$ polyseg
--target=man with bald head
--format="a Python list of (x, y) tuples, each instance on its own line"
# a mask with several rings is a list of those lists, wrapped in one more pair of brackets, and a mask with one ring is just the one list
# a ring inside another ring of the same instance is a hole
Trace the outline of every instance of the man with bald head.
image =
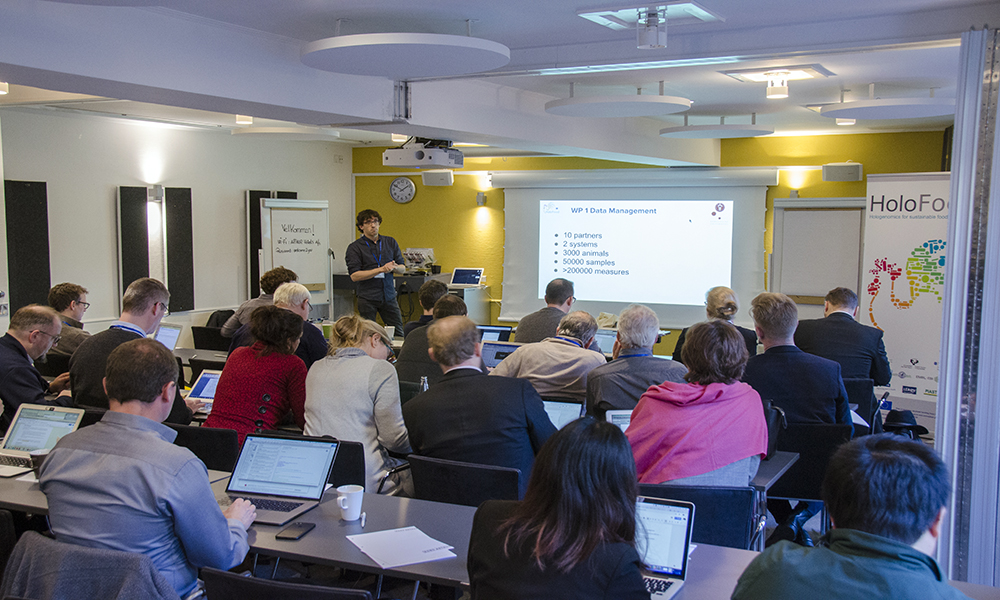
[[(0, 398), (3, 404), (2, 422), (0, 428), (5, 431), (21, 403), (68, 406), (73, 403), (68, 391), (69, 375), (63, 373), (49, 384), (35, 369), (33, 361), (42, 356), (59, 341), (62, 324), (58, 314), (51, 308), (33, 304), (21, 308), (11, 317), (8, 331), (0, 340)], [(62, 394), (54, 399), (47, 394)]]
[(445, 374), (435, 385), (403, 405), (402, 412), (414, 452), (423, 456), (521, 469), (519, 488), (523, 496), (529, 478), (535, 455), (555, 429), (547, 415), (539, 395), (527, 381), (506, 377), (489, 377), (480, 369), (482, 352), (479, 333), (474, 322), (464, 316), (450, 316), (436, 319), (428, 327), (429, 354)]

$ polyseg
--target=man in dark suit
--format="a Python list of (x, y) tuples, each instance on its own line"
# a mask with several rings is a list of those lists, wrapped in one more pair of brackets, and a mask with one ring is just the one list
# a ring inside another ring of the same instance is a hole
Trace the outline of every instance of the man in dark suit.
[[(10, 320), (9, 329), (0, 339), (0, 398), (3, 404), (0, 419), (0, 432), (5, 431), (20, 405), (24, 403), (68, 406), (72, 404), (72, 399), (69, 395), (69, 374), (62, 374), (50, 383), (41, 376), (33, 365), (33, 361), (43, 355), (59, 341), (62, 324), (57, 313), (52, 308), (35, 305), (29, 305), (19, 309)], [(55, 397), (49, 395), (60, 394)]]
[(877, 387), (890, 383), (892, 373), (883, 342), (883, 331), (857, 323), (855, 319), (858, 311), (859, 304), (857, 295), (848, 288), (839, 287), (830, 291), (825, 298), (823, 319), (800, 321), (794, 336), (794, 343), (806, 352), (838, 362), (841, 366), (841, 375), (845, 378), (872, 379)]
[(486, 375), (479, 367), (481, 363), (481, 347), (477, 328), (471, 320), (461, 315), (434, 319), (427, 329), (431, 355), (444, 372), (444, 376), (432, 387), (403, 405), (403, 416), (414, 452), (423, 456), (521, 469), (519, 492), (523, 495), (530, 475), (535, 455), (555, 429), (545, 411), (540, 397), (527, 380)]
[[(764, 292), (753, 299), (750, 312), (755, 324), (756, 335), (763, 345), (765, 353), (749, 358), (742, 380), (758, 392), (762, 400), (771, 400), (786, 413), (787, 423), (848, 424), (852, 423), (846, 390), (840, 374), (842, 368), (836, 362), (806, 353), (795, 346), (793, 338), (798, 318), (797, 306), (785, 294)], [(768, 500), (768, 506), (780, 526), (767, 542), (772, 543), (782, 539), (793, 539), (811, 546), (811, 542), (801, 526), (814, 514), (822, 509), (822, 503), (799, 503), (794, 513), (788, 500)]]

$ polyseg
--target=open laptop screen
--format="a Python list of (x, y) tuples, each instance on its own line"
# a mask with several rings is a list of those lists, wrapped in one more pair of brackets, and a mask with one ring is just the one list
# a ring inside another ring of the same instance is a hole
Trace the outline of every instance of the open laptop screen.
[(484, 341), (482, 348), (482, 358), (487, 367), (494, 368), (504, 359), (515, 351), (519, 346), (513, 343), (492, 342)]
[(617, 337), (617, 330), (613, 329), (598, 329), (595, 335), (595, 342), (599, 344), (601, 351), (606, 354), (612, 354), (614, 343)]
[(245, 441), (227, 489), (231, 493), (245, 493), (271, 495), (318, 500), (322, 497), (336, 453), (339, 442), (331, 439), (288, 438), (248, 435)]
[(684, 578), (687, 562), (688, 548), (693, 521), (694, 505), (684, 502), (639, 496), (637, 500), (636, 519), (637, 523), (636, 540), (637, 550), (648, 570), (661, 574)]
[(451, 284), (456, 285), (479, 285), (483, 269), (473, 268), (457, 268), (453, 270)]
[(46, 407), (33, 408), (23, 404), (14, 419), (4, 441), (3, 451), (28, 452), (40, 449), (52, 449), (60, 438), (75, 430), (83, 414), (83, 409), (58, 409)]
[(209, 402), (213, 401), (218, 382), (221, 375), (221, 371), (215, 370), (203, 370), (199, 377), (192, 386), (191, 391), (188, 397), (195, 398), (200, 400)]
[(478, 325), (477, 327), (481, 334), (481, 341), (500, 341), (504, 342), (509, 341), (512, 329), (512, 327), (507, 326)]
[(544, 408), (552, 423), (557, 429), (560, 429), (569, 423), (579, 418), (583, 411), (583, 402), (548, 400), (543, 400)]
[(182, 329), (182, 326), (161, 323), (154, 338), (168, 348), (172, 352), (175, 348)]

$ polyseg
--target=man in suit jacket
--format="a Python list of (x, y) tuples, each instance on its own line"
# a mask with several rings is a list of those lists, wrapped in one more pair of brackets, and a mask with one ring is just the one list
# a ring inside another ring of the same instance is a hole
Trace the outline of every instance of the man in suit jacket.
[(535, 455), (555, 430), (545, 411), (540, 397), (527, 380), (504, 377), (489, 377), (478, 367), (481, 363), (481, 345), (475, 324), (465, 316), (437, 317), (427, 328), (431, 355), (445, 373), (435, 385), (403, 405), (403, 416), (414, 452), (423, 456), (521, 469), (519, 492), (523, 495), (530, 475)]
[(857, 295), (851, 289), (840, 287), (832, 290), (825, 296), (823, 319), (800, 321), (794, 336), (794, 343), (804, 351), (838, 362), (841, 366), (841, 375), (845, 378), (871, 378), (876, 386), (886, 385), (890, 382), (892, 373), (883, 342), (883, 331), (857, 323), (855, 319), (858, 311), (859, 304)]
[[(397, 375), (400, 381), (419, 383), (421, 377), (427, 377), (429, 385), (436, 383), (443, 375), (441, 368), (429, 355), (428, 324), (412, 330), (405, 339), (395, 364)], [(455, 295), (445, 294), (434, 304), (432, 321), (450, 316), (466, 316), (467, 308), (463, 300)]]

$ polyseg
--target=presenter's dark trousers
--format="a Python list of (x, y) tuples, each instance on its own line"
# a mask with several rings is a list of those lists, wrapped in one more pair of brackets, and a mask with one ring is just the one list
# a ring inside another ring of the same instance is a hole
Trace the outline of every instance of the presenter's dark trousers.
[(359, 313), (363, 318), (376, 321), (376, 314), (381, 315), (384, 325), (395, 327), (396, 334), (402, 336), (403, 330), (402, 316), (396, 298), (381, 302), (373, 301), (358, 297), (357, 300)]

